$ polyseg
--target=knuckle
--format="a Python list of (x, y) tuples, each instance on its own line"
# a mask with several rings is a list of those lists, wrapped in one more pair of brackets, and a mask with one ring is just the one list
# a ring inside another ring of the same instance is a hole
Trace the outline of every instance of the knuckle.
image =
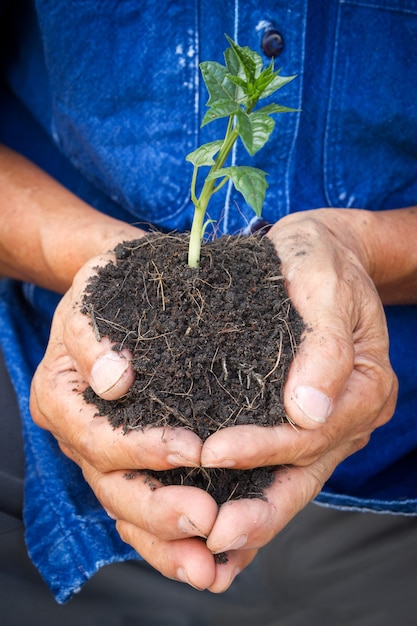
[(109, 469), (108, 456), (103, 448), (96, 445), (93, 429), (89, 428), (78, 428), (72, 437), (71, 448), (76, 451), (77, 455), (93, 467), (99, 472), (104, 473), (110, 470)]
[(132, 525), (122, 520), (116, 520), (116, 529), (121, 539), (126, 543), (133, 546), (134, 545), (134, 541), (132, 529), (133, 529)]
[(104, 475), (97, 471), (89, 471), (87, 476), (85, 467), (83, 470), (84, 476), (100, 503), (105, 507), (108, 505), (108, 496), (106, 487), (106, 483)]
[(291, 463), (304, 467), (312, 464), (326, 454), (326, 452), (334, 446), (333, 436), (329, 430), (322, 428), (319, 432), (315, 430), (314, 435), (309, 431), (303, 431), (303, 444), (295, 446), (294, 451), (294, 457)]

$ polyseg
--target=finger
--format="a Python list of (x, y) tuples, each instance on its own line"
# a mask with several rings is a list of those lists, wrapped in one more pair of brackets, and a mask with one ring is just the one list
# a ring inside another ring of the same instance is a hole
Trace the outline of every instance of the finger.
[(225, 554), (225, 562), (216, 560), (215, 579), (208, 589), (213, 593), (222, 593), (230, 587), (234, 580), (240, 573), (246, 567), (251, 563), (256, 556), (258, 551), (257, 549), (248, 549), (244, 550), (240, 550), (230, 551)]
[(218, 563), (204, 542), (194, 538), (169, 541), (158, 539), (152, 534), (124, 521), (117, 521), (116, 527), (121, 537), (125, 542), (134, 547), (143, 558), (162, 574), (169, 578), (186, 583), (199, 590), (207, 589), (215, 593), (222, 593), (229, 587), (235, 578), (256, 556), (257, 550), (246, 550), (236, 551), (228, 554), (226, 562)]
[[(291, 296), (298, 311), (306, 323), (307, 329), (298, 348), (287, 379), (284, 392), (284, 404), (288, 414), (295, 424), (304, 428), (318, 428), (328, 419), (354, 368), (355, 350), (352, 332), (353, 323), (344, 310), (339, 313), (336, 309), (335, 302), (342, 300), (338, 282), (332, 274), (327, 279), (301, 271), (297, 278), (297, 292)], [(325, 279), (326, 291), (320, 290), (320, 284)]]
[(155, 478), (132, 472), (117, 471), (104, 474), (98, 472), (91, 466), (84, 464), (82, 469), (85, 478), (110, 517), (131, 523), (164, 540), (173, 540), (196, 536), (206, 538), (211, 530), (218, 513), (218, 507), (214, 500), (204, 491), (198, 488), (183, 486), (161, 486)]
[(157, 428), (137, 429), (125, 434), (122, 428), (113, 429), (110, 425), (106, 416), (97, 416), (95, 407), (85, 402), (82, 393), (86, 383), (74, 368), (68, 356), (65, 355), (51, 363), (47, 357), (40, 364), (32, 382), (31, 410), (34, 421), (41, 427), (51, 431), (70, 458), (80, 465), (84, 460), (103, 473), (117, 469), (148, 469), (161, 470), (181, 466), (199, 466), (202, 441), (193, 433), (187, 429)]
[(203, 444), (201, 455), (201, 463), (203, 467), (211, 468), (216, 467), (231, 468), (243, 470), (259, 467), (281, 464), (309, 464), (326, 451), (329, 445), (329, 439), (322, 430), (308, 431), (304, 429), (296, 429), (287, 423), (272, 427), (249, 425), (243, 425), (219, 430), (208, 438)]
[(352, 251), (335, 238), (319, 220), (305, 218), (298, 221), (296, 230), (292, 220), (283, 221), (270, 231), (283, 261), (283, 272), (287, 279), (288, 292), (294, 305), (307, 325), (289, 373), (284, 392), (284, 403), (287, 413), (296, 424), (304, 428), (319, 428), (331, 415), (357, 363), (358, 355), (386, 361), (388, 352), (388, 341), (384, 313), (373, 283)]
[(382, 365), (375, 363), (372, 368), (369, 363), (366, 368), (354, 371), (329, 420), (319, 428), (314, 430), (293, 427), (289, 424), (284, 424), (273, 427), (260, 427), (252, 425), (238, 426), (217, 431), (204, 442), (201, 454), (201, 464), (205, 467), (220, 467), (242, 469), (272, 465), (288, 464), (309, 465), (328, 451), (339, 446), (343, 441), (351, 443), (352, 452), (363, 447), (374, 430), (388, 421), (392, 416), (395, 408), (398, 384), (390, 369), (387, 376)]
[(64, 341), (65, 347), (72, 360), (75, 367), (98, 395), (108, 400), (120, 398), (127, 392), (134, 380), (134, 375), (131, 365), (132, 356), (128, 350), (114, 350), (110, 340), (106, 337), (100, 337), (97, 333), (94, 314), (87, 315), (88, 311), (83, 305), (83, 295), (89, 280), (96, 272), (97, 267), (111, 262), (114, 258), (112, 252), (90, 260), (78, 273), (74, 279), (72, 287), (58, 309), (58, 320)]
[(317, 496), (339, 462), (350, 453), (350, 445), (347, 444), (329, 452), (314, 463), (306, 467), (287, 467), (276, 470), (274, 483), (265, 492), (267, 500), (256, 499), (232, 501), (222, 505), (212, 530), (207, 540), (207, 547), (215, 553), (226, 551), (229, 556), (233, 549), (244, 551), (248, 549), (258, 549), (266, 544), (287, 525), (290, 520), (311, 501)]
[(379, 394), (373, 398), (372, 404), (385, 402), (395, 377), (388, 359), (388, 338), (384, 315), (378, 301), (373, 303), (366, 310), (366, 319), (362, 316), (353, 328), (337, 321), (332, 323), (324, 311), (319, 311), (321, 318), (312, 321), (313, 332), (305, 334), (289, 372), (284, 391), (284, 402), (287, 413), (296, 424), (305, 428), (318, 428), (334, 415), (341, 397), (353, 388), (352, 377), (355, 376), (358, 383), (356, 387), (364, 388), (367, 386)]
[(143, 558), (166, 577), (188, 584), (197, 589), (201, 590), (209, 588), (215, 580), (216, 568), (215, 562), (212, 554), (201, 539), (195, 538), (181, 539), (174, 541), (163, 540), (131, 523), (117, 520), (116, 527), (123, 541), (132, 546)]
[(220, 507), (219, 514), (207, 541), (208, 548), (214, 553), (231, 553), (249, 548), (258, 548), (272, 538), (276, 533), (276, 516), (270, 503), (259, 498), (243, 499), (227, 502)]

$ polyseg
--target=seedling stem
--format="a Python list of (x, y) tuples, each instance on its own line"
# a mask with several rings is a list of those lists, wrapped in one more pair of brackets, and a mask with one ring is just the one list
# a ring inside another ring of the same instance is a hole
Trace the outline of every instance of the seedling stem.
[[(190, 235), (188, 261), (189, 267), (198, 268), (200, 264), (201, 246), (207, 224), (205, 218), (210, 200), (215, 193), (221, 189), (229, 179), (260, 218), (267, 187), (266, 173), (259, 169), (247, 166), (224, 166), (239, 136), (251, 157), (266, 144), (275, 125), (272, 114), (297, 110), (275, 104), (270, 104), (254, 111), (258, 101), (269, 96), (296, 77), (280, 77), (280, 70), (274, 71), (273, 59), (268, 67), (264, 68), (261, 56), (247, 47), (242, 48), (227, 36), (230, 47), (224, 52), (225, 66), (215, 62), (204, 62), (199, 65), (209, 94), (208, 109), (202, 123), (203, 126), (217, 119), (228, 117), (228, 122), (224, 139), (210, 142), (201, 146), (187, 156), (186, 160), (193, 164), (193, 172), (191, 184), (191, 198), (195, 209)], [(198, 196), (196, 190), (198, 171), (203, 165), (210, 168)]]

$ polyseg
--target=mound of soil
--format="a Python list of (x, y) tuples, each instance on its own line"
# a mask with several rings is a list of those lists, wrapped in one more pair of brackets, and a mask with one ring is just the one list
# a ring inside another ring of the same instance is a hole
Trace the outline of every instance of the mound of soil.
[[(116, 351), (126, 347), (132, 352), (135, 381), (128, 394), (118, 401), (102, 401), (89, 387), (84, 394), (87, 401), (95, 404), (100, 415), (106, 415), (114, 428), (121, 427), (124, 432), (158, 426), (183, 427), (193, 430), (203, 441), (219, 429), (242, 424), (275, 425), (287, 421), (282, 401), (282, 393), (288, 370), (305, 326), (288, 297), (280, 270), (280, 261), (270, 240), (265, 237), (224, 237), (204, 244), (200, 269), (190, 269), (187, 264), (188, 237), (181, 235), (153, 235), (135, 241), (125, 242), (115, 249), (116, 261), (98, 269), (84, 293), (83, 312), (89, 315), (97, 337), (109, 336)], [(230, 499), (264, 497), (264, 489), (272, 483), (276, 466), (249, 470), (187, 468), (147, 473), (164, 484), (180, 484), (196, 486), (208, 491), (219, 505)]]

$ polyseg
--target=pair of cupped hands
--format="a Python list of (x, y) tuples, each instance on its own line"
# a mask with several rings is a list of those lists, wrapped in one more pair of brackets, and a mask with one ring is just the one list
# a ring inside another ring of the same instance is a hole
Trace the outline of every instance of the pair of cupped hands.
[[(218, 431), (203, 442), (190, 430), (149, 428), (124, 435), (113, 430), (105, 417), (95, 417), (96, 408), (85, 403), (81, 392), (89, 385), (106, 400), (124, 395), (134, 380), (127, 353), (115, 353), (107, 339), (97, 342), (87, 317), (79, 312), (82, 293), (96, 266), (111, 259), (110, 252), (90, 260), (76, 275), (71, 289), (62, 298), (53, 321), (49, 345), (33, 380), (31, 406), (34, 422), (53, 433), (63, 453), (80, 466), (84, 477), (115, 524), (122, 539), (134, 547), (141, 556), (164, 575), (213, 592), (225, 591), (239, 572), (252, 561), (260, 547), (264, 546), (317, 495), (340, 461), (366, 445), (373, 430), (391, 419), (395, 406), (398, 385), (388, 358), (388, 338), (382, 303), (369, 273), (367, 250), (356, 229), (342, 230), (343, 212), (327, 209), (290, 215), (273, 226), (268, 235), (277, 248), (290, 297), (308, 327), (290, 369), (284, 393), (285, 410), (296, 427), (289, 424), (273, 427), (239, 426)], [(244, 499), (225, 503), (219, 508), (207, 492), (193, 487), (165, 486), (152, 490), (140, 474), (135, 480), (125, 480), (125, 472), (144, 469), (161, 470), (175, 467), (207, 466), (245, 469), (268, 465), (286, 465), (266, 493), (267, 499)], [(217, 563), (213, 554), (227, 552), (227, 563)], [(139, 232), (132, 227), (132, 240)]]

